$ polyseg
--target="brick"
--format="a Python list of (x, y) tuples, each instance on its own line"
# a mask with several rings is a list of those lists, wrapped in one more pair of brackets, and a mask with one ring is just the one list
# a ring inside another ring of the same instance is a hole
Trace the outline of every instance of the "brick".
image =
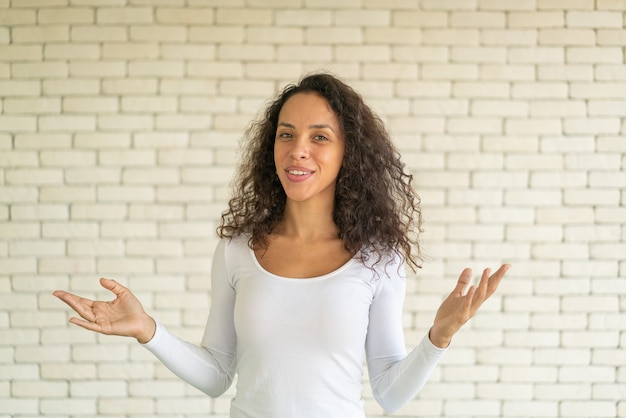
[[(216, 24), (221, 25), (247, 25), (251, 24), (258, 25), (268, 25), (272, 24), (272, 11), (265, 9), (234, 9), (218, 8), (215, 17)], [(277, 12), (276, 19), (278, 23), (279, 17)]]
[(491, 223), (524, 224), (528, 223), (529, 224), (534, 222), (534, 213), (532, 210), (523, 208), (518, 209), (516, 208), (480, 208), (478, 211), (478, 220), (482, 223), (490, 224)]
[[(33, 258), (15, 258), (10, 260), (0, 259), (0, 269), (6, 274), (14, 274), (35, 273), (37, 270), (37, 261)], [(0, 236), (5, 236), (7, 235), (5, 231), (2, 231), (3, 228), (0, 228)], [(11, 307), (7, 302), (2, 305), (6, 308)]]
[(566, 14), (566, 23), (568, 27), (581, 27), (598, 29), (596, 28), (608, 28), (612, 27), (621, 28), (623, 23), (622, 13), (613, 11), (568, 11)]
[(5, 61), (13, 62), (14, 61), (41, 61), (43, 57), (43, 48), (39, 45), (0, 45), (0, 62)]
[(560, 242), (563, 238), (562, 227), (555, 225), (507, 225), (506, 227), (505, 234), (506, 240), (514, 242), (518, 241), (521, 242)]
[(519, 29), (494, 29), (488, 28), (486, 29), (481, 29), (480, 36), (481, 44), (488, 45), (524, 46), (533, 46), (537, 44), (538, 40), (537, 30)]
[(127, 78), (123, 80), (104, 80), (102, 83), (102, 93), (107, 94), (145, 94), (156, 93), (158, 89), (158, 83), (156, 79)]
[(77, 78), (86, 77), (121, 77), (126, 75), (126, 65), (123, 61), (111, 62), (99, 62), (97, 66), (89, 62), (74, 62), (70, 63), (70, 72), (72, 76), (77, 76)]
[(76, 133), (74, 140), (74, 146), (79, 149), (83, 148), (86, 149), (95, 149), (118, 148), (128, 147), (131, 142), (129, 133), (103, 133), (95, 132), (93, 133)]
[(505, 171), (483, 171), (472, 173), (471, 182), (473, 188), (491, 188), (495, 187), (499, 188), (526, 187), (528, 179), (528, 174), (523, 171), (515, 171), (510, 169)]
[(108, 24), (112, 23), (117, 24), (153, 23), (153, 9), (148, 7), (139, 7), (107, 8), (103, 7), (98, 9), (96, 15), (96, 22), (99, 24), (103, 23)]
[(513, 64), (521, 63), (524, 64), (553, 64), (557, 63), (560, 64), (565, 62), (565, 56), (563, 48), (555, 47), (538, 47), (511, 47), (509, 50), (509, 62)]
[[(0, 407), (0, 413), (9, 415), (7, 414), (13, 414), (17, 413), (22, 414), (31, 414), (34, 416), (40, 412), (37, 403), (32, 401), (31, 399), (12, 399), (4, 399)], [(4, 366), (0, 366), (0, 371), (2, 371), (4, 377), (4, 372), (10, 368)]]
[(568, 95), (568, 85), (565, 83), (554, 82), (528, 83), (519, 82), (512, 85), (512, 97), (517, 98), (556, 98), (565, 99)]
[(156, 241), (152, 240), (148, 241), (142, 240), (131, 240), (126, 243), (126, 254), (133, 256), (146, 256), (157, 255), (170, 257), (183, 255), (181, 244), (179, 241), (171, 240), (160, 240)]
[(36, 152), (28, 151), (0, 151), (0, 165), (4, 168), (30, 166), (36, 166), (39, 164), (38, 160), (38, 156)]
[(624, 42), (626, 42), (626, 30), (622, 29), (597, 29), (597, 45), (604, 45), (619, 46), (624, 45)]
[(478, 69), (476, 65), (468, 64), (422, 64), (421, 76), (423, 79), (448, 80), (476, 80), (478, 77)]
[(35, 241), (25, 240), (21, 240), (21, 241), (9, 243), (9, 252), (11, 256), (37, 256), (60, 255), (64, 255), (65, 251), (65, 244), (61, 241), (47, 241), (39, 240)]
[(535, 79), (535, 70), (533, 66), (529, 65), (501, 65), (483, 64), (479, 66), (479, 79), (489, 81), (508, 80), (513, 81), (526, 80), (526, 81)]
[(129, 63), (128, 72), (131, 77), (155, 76), (158, 77), (182, 77), (184, 73), (184, 65), (182, 62), (174, 61), (163, 61), (151, 60), (149, 61), (136, 61)]
[(478, 81), (480, 82), (461, 81), (454, 84), (453, 89), (453, 96), (456, 97), (485, 98), (502, 98), (510, 96), (510, 87), (508, 83), (498, 82), (486, 82)]
[(607, 170), (619, 170), (620, 164), (619, 156), (611, 153), (594, 153), (596, 154), (583, 156), (579, 154), (573, 154), (565, 156), (565, 167), (568, 169), (584, 169)]
[(112, 240), (102, 239), (94, 240), (72, 239), (67, 242), (67, 252), (68, 256), (122, 256), (124, 253), (124, 245), (122, 240)]
[[(587, 104), (583, 101), (576, 101), (572, 100), (562, 101), (548, 101), (534, 101), (530, 103), (530, 115), (533, 117), (552, 117), (557, 116), (564, 117), (577, 115), (584, 118), (587, 113)], [(570, 141), (575, 143), (575, 140)]]
[(155, 201), (155, 195), (154, 188), (149, 186), (99, 186), (97, 193), (97, 200), (104, 202), (136, 202)]
[(63, 174), (62, 170), (36, 169), (17, 169), (15, 170), (8, 170), (5, 175), (7, 184), (54, 184), (63, 183)]
[(46, 98), (30, 98), (10, 99), (8, 98), (4, 100), (4, 110), (6, 114), (42, 114), (47, 113), (56, 114), (61, 112), (61, 103), (60, 99)]
[(157, 43), (149, 43), (145, 42), (139, 43), (129, 43), (104, 43), (102, 46), (102, 58), (107, 60), (114, 59), (126, 59), (130, 60), (141, 59), (155, 59), (159, 57), (159, 47)]
[(81, 382), (72, 382), (70, 385), (70, 389), (69, 393), (72, 398), (89, 398), (93, 397), (96, 398), (119, 397), (123, 398), (127, 396), (127, 383), (123, 381), (105, 380), (107, 381)]
[(149, 273), (154, 272), (154, 260), (147, 258), (107, 258), (99, 257), (97, 261), (97, 266), (96, 270), (105, 276), (113, 276), (116, 274), (126, 274)]
[[(212, 26), (193, 26), (189, 28), (189, 40), (193, 42), (229, 43), (243, 43), (246, 38), (246, 30), (244, 27), (236, 26), (223, 26), (216, 25)], [(268, 41), (267, 43), (273, 43)]]
[(96, 44), (75, 44), (69, 43), (67, 44), (47, 44), (44, 50), (44, 57), (48, 60), (64, 60), (62, 59), (70, 60), (74, 59), (89, 60), (97, 60), (100, 56), (100, 46)]
[(535, 172), (531, 173), (530, 182), (531, 187), (536, 189), (547, 188), (553, 189), (556, 188), (584, 188), (587, 184), (587, 174), (582, 171), (577, 172), (562, 172), (558, 173), (550, 172)]
[(33, 202), (37, 201), (37, 190), (35, 187), (15, 186), (0, 186), (0, 202), (12, 203), (23, 202)]
[(155, 122), (153, 116), (135, 115), (126, 115), (118, 114), (110, 115), (104, 114), (98, 116), (98, 128), (101, 130), (113, 130), (117, 131), (122, 130), (153, 130)]
[(334, 12), (334, 25), (341, 26), (359, 26), (363, 27), (380, 26), (388, 26), (391, 20), (391, 13), (386, 10), (364, 10), (339, 10)]
[(38, 96), (42, 93), (39, 84), (39, 83), (31, 81), (0, 81), (0, 94), (5, 97), (10, 96)]
[(450, 59), (455, 62), (486, 63), (505, 63), (507, 60), (507, 52), (505, 48), (491, 47), (484, 47), (452, 47), (451, 52)]
[(613, 118), (589, 118), (585, 119), (568, 119), (564, 120), (563, 131), (567, 134), (615, 134), (619, 133), (621, 128), (619, 119)]
[(521, 28), (525, 27), (530, 28), (563, 27), (565, 24), (565, 14), (561, 11), (547, 11), (525, 12), (519, 12), (513, 11), (508, 14), (508, 25), (512, 28)]
[[(421, 35), (420, 29), (395, 27), (391, 28), (385, 27), (366, 27), (364, 39), (366, 44), (376, 45), (376, 44), (399, 45), (420, 45)], [(345, 43), (352, 43), (356, 44), (364, 42), (359, 30), (358, 32), (350, 32), (346, 34), (337, 34), (339, 39), (345, 39)], [(316, 29), (319, 33), (321, 38), (326, 40), (327, 44), (330, 38), (328, 37), (323, 37), (322, 33), (327, 31), (320, 29)], [(340, 28), (337, 30), (350, 31), (355, 31), (351, 28)]]
[(180, 8), (168, 7), (156, 7), (156, 21), (160, 23), (173, 24), (171, 23), (189, 25), (193, 24), (204, 25), (208, 25), (214, 23), (215, 12), (212, 8), (189, 7)]
[(540, 29), (539, 34), (538, 43), (541, 45), (575, 45), (596, 46), (596, 34), (594, 30), (588, 29)]
[(530, 417), (538, 417), (553, 416), (558, 414), (559, 406), (558, 402), (531, 400), (533, 401), (505, 401), (502, 408), (503, 414), (509, 415), (513, 415), (520, 411), (524, 411), (524, 414)]
[(529, 115), (529, 106), (527, 102), (510, 100), (506, 101), (488, 100), (473, 100), (471, 108), (471, 114), (479, 116), (518, 116), (523, 117)]
[(465, 116), (469, 114), (468, 106), (469, 108), (468, 100), (457, 100), (453, 99), (447, 100), (437, 100), (418, 99), (411, 101), (411, 114), (420, 115), (448, 115)]
[(566, 61), (569, 63), (615, 63), (615, 64), (623, 62), (624, 55), (622, 49), (623, 48), (607, 47), (569, 47), (566, 52)]
[(65, 238), (86, 237), (93, 238), (98, 236), (98, 225), (94, 222), (77, 222), (73, 221), (69, 223), (59, 222), (49, 222), (43, 223), (41, 233), (43, 237), (50, 238)]
[(11, 205), (10, 211), (12, 220), (24, 221), (41, 220), (65, 220), (69, 219), (69, 211), (67, 205), (63, 204), (14, 204)]
[(58, 398), (66, 396), (68, 389), (68, 382), (35, 381), (13, 381), (11, 384), (11, 393), (14, 398), (31, 398), (35, 397), (40, 398)]
[(0, 116), (0, 131), (19, 132), (30, 132), (36, 130), (36, 122), (35, 118), (31, 117), (23, 116)]
[(95, 201), (95, 191), (93, 187), (80, 187), (76, 186), (72, 187), (66, 186), (48, 186), (40, 188), (39, 200), (42, 202), (78, 202)]
[(70, 98), (63, 99), (63, 109), (64, 113), (114, 113), (118, 111), (118, 99), (114, 98), (97, 97), (91, 98), (82, 97), (78, 98)]
[(180, 176), (177, 169), (167, 168), (136, 168), (138, 169), (129, 168), (124, 171), (122, 179), (124, 184), (178, 184), (180, 181)]
[(13, 26), (35, 24), (37, 19), (36, 10), (17, 10), (13, 8), (9, 8), (2, 11), (4, 12), (0, 16), (0, 25), (5, 26)]
[(600, 9), (608, 9), (625, 10), (626, 8), (626, 4), (625, 6), (623, 0), (599, 0), (597, 3), (597, 8)]
[(42, 151), (40, 154), (40, 163), (44, 166), (62, 167), (73, 166), (93, 166), (96, 162), (96, 156), (95, 152), (89, 151), (58, 151)]
[(184, 42), (187, 38), (187, 29), (182, 26), (175, 26), (171, 25), (165, 26), (160, 25), (158, 26), (149, 26), (144, 25), (140, 26), (130, 26), (129, 37), (131, 41), (135, 41), (142, 42), (146, 41), (169, 42)]
[(247, 45), (223, 44), (218, 46), (217, 54), (218, 60), (229, 61), (272, 61), (275, 57), (275, 48), (269, 45)]
[(70, 34), (72, 40), (80, 42), (96, 42), (100, 41), (103, 42), (126, 41), (128, 40), (127, 29), (123, 26), (112, 26), (72, 26)]
[(590, 116), (616, 116), (623, 115), (626, 110), (626, 104), (624, 101), (616, 100), (590, 100), (588, 103), (588, 111)]
[(590, 401), (584, 402), (566, 401), (561, 404), (560, 409), (561, 413), (567, 416), (583, 416), (587, 414), (591, 414), (598, 417), (611, 417), (616, 416), (616, 407), (615, 402), (609, 401)]
[(594, 79), (594, 71), (593, 66), (578, 64), (576, 65), (572, 64), (560, 65), (557, 64), (553, 65), (541, 65), (538, 69), (537, 75), (539, 80), (556, 81), (570, 80), (581, 81), (590, 81)]
[(94, 13), (93, 9), (85, 8), (66, 8), (60, 9), (53, 8), (55, 9), (40, 9), (38, 12), (38, 23), (43, 24), (67, 23), (74, 24), (88, 24), (94, 22)]
[(500, 28), (505, 27), (506, 21), (506, 14), (501, 12), (481, 11), (458, 11), (456, 12), (452, 11), (450, 18), (450, 27), (459, 27), (466, 28), (477, 27), (483, 29), (487, 28), (500, 27)]
[(102, 237), (131, 237), (135, 238), (142, 237), (157, 237), (157, 228), (155, 222), (144, 222), (134, 221), (132, 222), (126, 221), (124, 222), (103, 222), (101, 228), (101, 233)]
[(446, 45), (450, 46), (465, 45), (479, 45), (479, 31), (472, 29), (424, 29), (422, 32), (422, 43), (425, 45)]
[(208, 60), (215, 59), (216, 53), (216, 46), (212, 45), (192, 45), (182, 44), (184, 45), (176, 44), (177, 45), (161, 45), (161, 55), (164, 60)]
[(103, 184), (118, 184), (121, 179), (121, 170), (116, 168), (88, 167), (90, 168), (69, 168), (65, 170), (65, 179), (68, 184), (86, 184), (90, 185)]
[(19, 63), (17, 62), (11, 65), (13, 69), (12, 76), (13, 79), (29, 78), (62, 78), (67, 77), (69, 73), (68, 69), (69, 67), (67, 63), (63, 62), (49, 62), (27, 63)]
[(87, 79), (73, 79), (71, 80), (44, 80), (42, 84), (43, 88), (43, 93), (46, 95), (97, 95), (100, 93), (100, 86), (98, 81)]
[(521, 191), (515, 190), (508, 190), (504, 196), (504, 201), (505, 205), (514, 206), (528, 206), (526, 205), (534, 206), (538, 204), (542, 206), (560, 206), (562, 203), (562, 195), (561, 191), (545, 190), (525, 190)]
[(507, 134), (522, 135), (558, 134), (562, 132), (561, 121), (557, 119), (543, 119), (515, 120), (511, 119), (505, 121), (505, 125), (504, 129)]
[(21, 26), (12, 28), (11, 37), (13, 43), (40, 43), (65, 42), (69, 41), (69, 26), (65, 25), (47, 25), (43, 26)]
[(447, 47), (436, 47), (414, 46), (416, 47), (392, 46), (392, 56), (394, 61), (403, 62), (437, 62), (441, 63), (446, 62), (448, 55)]
[(567, 9), (565, 10), (580, 9), (594, 9), (594, 0), (539, 0), (537, 4), (538, 9), (555, 9), (560, 10)]

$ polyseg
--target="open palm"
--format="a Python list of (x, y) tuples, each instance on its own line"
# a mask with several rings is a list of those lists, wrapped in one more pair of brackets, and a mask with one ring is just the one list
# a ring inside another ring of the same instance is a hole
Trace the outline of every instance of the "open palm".
[(447, 346), (456, 332), (470, 319), (474, 316), (480, 307), (496, 290), (506, 271), (510, 268), (510, 264), (503, 264), (492, 276), (489, 269), (484, 270), (478, 286), (469, 286), (472, 275), (472, 270), (468, 268), (464, 269), (460, 276), (455, 288), (444, 301), (440, 306), (436, 314), (433, 326), (430, 333), (431, 341), (436, 345), (443, 347)]
[(139, 342), (144, 343), (150, 340), (154, 333), (154, 321), (145, 312), (141, 303), (130, 290), (113, 280), (101, 278), (99, 283), (106, 289), (114, 293), (116, 297), (113, 301), (96, 301), (81, 297), (68, 292), (57, 290), (53, 294), (72, 308), (82, 319), (74, 317), (70, 318), (70, 322), (89, 330), (109, 335), (128, 336), (136, 338)]

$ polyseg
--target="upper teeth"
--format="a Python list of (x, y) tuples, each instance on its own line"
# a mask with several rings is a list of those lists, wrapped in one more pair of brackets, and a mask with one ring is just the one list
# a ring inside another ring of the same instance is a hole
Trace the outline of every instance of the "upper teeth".
[(289, 170), (289, 173), (293, 175), (305, 175), (309, 173), (310, 172), (295, 170)]

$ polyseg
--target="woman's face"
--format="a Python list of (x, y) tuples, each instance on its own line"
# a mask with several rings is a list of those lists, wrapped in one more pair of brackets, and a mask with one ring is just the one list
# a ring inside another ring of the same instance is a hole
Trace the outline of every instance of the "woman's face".
[(278, 176), (289, 200), (301, 202), (333, 203), (334, 199), (336, 182), (338, 174), (343, 162), (345, 143), (345, 139), (336, 115), (325, 98), (315, 93), (297, 93), (287, 100), (280, 111), (274, 147), (274, 159)]

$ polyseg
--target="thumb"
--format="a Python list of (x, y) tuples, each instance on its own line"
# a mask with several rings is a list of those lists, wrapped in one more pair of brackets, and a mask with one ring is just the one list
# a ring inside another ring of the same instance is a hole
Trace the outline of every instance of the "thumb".
[(117, 282), (117, 281), (110, 279), (105, 278), (101, 278), (100, 281), (101, 286), (115, 294), (115, 296), (120, 296), (123, 292), (128, 291), (128, 289)]

